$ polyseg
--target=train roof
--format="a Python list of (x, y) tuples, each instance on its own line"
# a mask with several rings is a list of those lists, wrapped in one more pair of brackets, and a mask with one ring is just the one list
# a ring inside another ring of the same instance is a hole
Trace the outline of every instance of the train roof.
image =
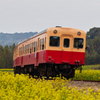
[(18, 43), (19, 44), (24, 42), (27, 41), (27, 40), (39, 35), (43, 33), (47, 32), (47, 29), (46, 29), (42, 31), (26, 39)]
[(48, 28), (40, 32), (39, 32), (36, 34), (22, 41), (18, 43), (18, 45), (34, 37), (46, 32), (50, 29), (52, 30), (53, 29), (59, 29), (57, 28), (62, 29), (67, 29), (77, 31), (83, 31), (84, 34), (85, 32), (83, 30), (72, 28), (63, 27), (59, 26), (54, 27)]

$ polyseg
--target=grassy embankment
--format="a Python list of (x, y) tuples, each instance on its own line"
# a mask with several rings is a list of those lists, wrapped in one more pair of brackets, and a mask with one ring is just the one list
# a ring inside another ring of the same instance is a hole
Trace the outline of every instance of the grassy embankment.
[(83, 69), (81, 74), (80, 71), (81, 70), (76, 70), (75, 73), (75, 77), (72, 79), (77, 80), (91, 80), (100, 81), (100, 65), (85, 65), (87, 66), (82, 66), (82, 70)]

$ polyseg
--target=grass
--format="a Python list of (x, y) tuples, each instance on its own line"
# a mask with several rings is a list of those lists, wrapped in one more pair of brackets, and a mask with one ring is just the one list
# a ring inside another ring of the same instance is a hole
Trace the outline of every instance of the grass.
[(75, 73), (75, 77), (72, 79), (77, 80), (89, 80), (96, 81), (100, 81), (100, 70), (93, 70), (89, 69), (91, 70), (83, 70), (81, 74), (78, 69), (77, 71), (76, 69)]
[(13, 70), (14, 69), (10, 69), (6, 68), (8, 69), (4, 68), (6, 69), (0, 69), (1, 72), (6, 72), (4, 71), (8, 72), (12, 72)]
[(88, 70), (92, 69), (93, 70), (100, 70), (100, 65), (86, 65), (82, 66), (83, 71), (84, 70)]

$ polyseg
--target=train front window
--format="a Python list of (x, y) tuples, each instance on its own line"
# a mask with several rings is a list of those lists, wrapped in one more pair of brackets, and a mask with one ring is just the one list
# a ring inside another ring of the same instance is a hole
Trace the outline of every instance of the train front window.
[(56, 36), (50, 36), (50, 41), (49, 45), (51, 46), (58, 47), (60, 44), (60, 37)]
[(74, 38), (74, 48), (83, 48), (83, 40), (84, 42), (83, 38)]
[(65, 38), (64, 41), (64, 47), (69, 47), (69, 42), (71, 41), (67, 38)]

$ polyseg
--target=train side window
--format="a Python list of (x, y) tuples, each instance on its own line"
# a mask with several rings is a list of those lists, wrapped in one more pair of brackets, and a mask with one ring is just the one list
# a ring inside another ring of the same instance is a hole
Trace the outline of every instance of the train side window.
[(21, 55), (21, 47), (19, 50), (19, 55)]
[(34, 53), (35, 51), (35, 41), (34, 43)]
[(24, 46), (23, 48), (23, 55), (24, 53)]
[(35, 51), (37, 51), (37, 42), (35, 42)]
[(44, 50), (44, 39), (42, 39), (42, 50)]
[(41, 49), (41, 44), (42, 44), (40, 39), (40, 51)]
[(28, 44), (27, 46), (27, 54), (28, 52)]
[(28, 44), (28, 53), (30, 53), (30, 44)]
[(32, 53), (32, 42), (30, 45), (30, 53)]
[(32, 43), (32, 52), (34, 52), (34, 49), (33, 51), (34, 47), (34, 43)]
[(26, 53), (26, 45), (25, 47), (25, 55)]
[(46, 50), (46, 36), (45, 39), (44, 47)]
[(24, 55), (25, 53), (25, 45), (24, 47)]
[(23, 55), (24, 53), (24, 46), (23, 48)]
[(26, 55), (28, 51), (28, 45), (26, 45)]
[(20, 55), (20, 47), (19, 49), (19, 57)]
[(74, 48), (83, 48), (83, 40), (84, 42), (83, 38), (74, 38)]
[(22, 54), (22, 48), (23, 47), (19, 48), (19, 56), (23, 55)]
[(50, 46), (59, 47), (60, 43), (60, 37), (56, 36), (50, 36), (50, 43), (49, 44)]
[(64, 45), (62, 46), (66, 47), (69, 47), (70, 40), (67, 38), (65, 38), (64, 41)]
[(19, 57), (20, 55), (20, 47), (19, 49)]
[(26, 47), (25, 52), (26, 50), (25, 54), (27, 54), (27, 44)]
[(25, 55), (27, 52), (27, 44), (25, 47)]

